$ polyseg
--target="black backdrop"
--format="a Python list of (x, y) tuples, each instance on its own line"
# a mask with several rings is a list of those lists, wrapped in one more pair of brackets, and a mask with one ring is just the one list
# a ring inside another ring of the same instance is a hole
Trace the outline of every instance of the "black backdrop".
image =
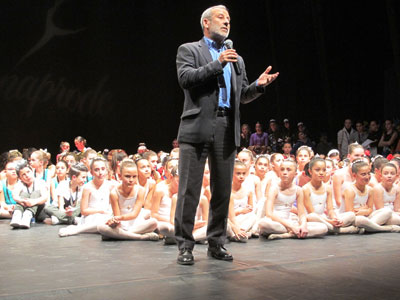
[(287, 117), (293, 122), (303, 121), (315, 136), (322, 131), (327, 132), (333, 142), (345, 118), (371, 120), (399, 116), (398, 100), (400, 92), (399, 25), (399, 11), (396, 1), (295, 1), (281, 0), (259, 1), (165, 1), (159, 0), (133, 1), (103, 0), (94, 1), (72, 0), (24, 1), (8, 0), (0, 2), (0, 18), (1, 54), (0, 59), (1, 151), (31, 146), (45, 148), (56, 154), (60, 140), (68, 140), (73, 146), (73, 138), (78, 135), (86, 137), (90, 146), (98, 150), (105, 148), (124, 148), (130, 153), (134, 152), (139, 142), (144, 142), (154, 150), (169, 150), (172, 140), (176, 135), (182, 108), (183, 94), (176, 80), (175, 58), (177, 47), (184, 42), (199, 40), (202, 36), (199, 20), (203, 10), (212, 5), (223, 3), (229, 8), (232, 21), (230, 38), (234, 41), (234, 46), (245, 59), (249, 80), (253, 81), (269, 65), (281, 73), (278, 79), (264, 96), (250, 104), (241, 107), (242, 121), (253, 125), (257, 121), (267, 122), (271, 117), (281, 121)]

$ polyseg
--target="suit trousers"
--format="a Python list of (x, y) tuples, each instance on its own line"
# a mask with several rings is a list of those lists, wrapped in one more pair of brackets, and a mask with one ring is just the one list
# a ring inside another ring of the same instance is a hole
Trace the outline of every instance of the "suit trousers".
[(234, 137), (233, 116), (218, 116), (216, 121), (215, 132), (211, 142), (195, 144), (180, 142), (179, 169), (179, 181), (178, 196), (175, 215), (175, 235), (179, 249), (186, 248), (193, 249), (195, 242), (192, 234), (193, 230), (196, 212), (200, 197), (202, 185), (204, 169), (207, 157), (210, 170), (210, 182), (211, 194), (210, 207), (207, 231), (207, 238), (210, 246), (223, 245), (226, 238), (227, 217), (228, 213), (232, 182), (233, 169), (236, 152)]

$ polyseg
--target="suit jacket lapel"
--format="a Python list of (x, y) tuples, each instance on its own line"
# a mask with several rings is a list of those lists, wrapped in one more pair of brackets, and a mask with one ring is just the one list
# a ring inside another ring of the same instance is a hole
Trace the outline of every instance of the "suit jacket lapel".
[(231, 100), (230, 98), (231, 103), (233, 106), (234, 107), (233, 103), (235, 103), (232, 101), (236, 101), (237, 82), (237, 75), (234, 68), (232, 63), (230, 63), (231, 71)]
[(201, 53), (203, 57), (206, 61), (208, 63), (212, 62), (212, 57), (207, 45), (204, 40), (205, 39), (201, 39), (199, 42), (200, 52)]

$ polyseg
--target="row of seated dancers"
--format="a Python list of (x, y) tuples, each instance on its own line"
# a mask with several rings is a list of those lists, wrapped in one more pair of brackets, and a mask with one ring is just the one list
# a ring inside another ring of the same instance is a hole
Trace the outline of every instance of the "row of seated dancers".
[[(263, 235), (270, 239), (319, 237), (328, 233), (341, 234), (372, 232), (400, 232), (400, 192), (399, 177), (400, 159), (394, 159), (390, 162), (384, 157), (376, 158), (372, 164), (373, 173), (371, 173), (371, 161), (365, 156), (363, 146), (351, 143), (348, 156), (349, 164), (337, 170), (335, 161), (314, 156), (312, 150), (306, 146), (298, 148), (295, 160), (283, 158), (282, 154), (262, 155), (254, 159), (251, 151), (245, 149), (239, 153), (234, 168), (227, 226), (227, 236), (231, 241), (246, 242), (249, 238)], [(11, 228), (30, 228), (32, 219), (54, 225), (63, 224), (69, 225), (59, 229), (59, 236), (63, 237), (86, 233), (100, 233), (104, 239), (145, 240), (157, 241), (161, 237), (165, 239), (165, 244), (174, 243), (174, 218), (179, 180), (178, 159), (173, 158), (166, 161), (163, 174), (164, 180), (152, 178), (152, 168), (149, 162), (150, 158), (139, 158), (135, 161), (126, 157), (118, 163), (118, 177), (109, 181), (109, 164), (103, 157), (92, 157), (90, 163), (81, 162), (70, 166), (62, 160), (57, 163), (54, 178), (44, 178), (40, 150), (32, 153), (30, 163), (23, 160), (7, 163), (0, 198), (2, 218), (11, 218)], [(200, 242), (207, 239), (207, 224), (211, 192), (209, 184), (210, 176), (208, 165), (206, 165), (193, 233), (194, 240)]]

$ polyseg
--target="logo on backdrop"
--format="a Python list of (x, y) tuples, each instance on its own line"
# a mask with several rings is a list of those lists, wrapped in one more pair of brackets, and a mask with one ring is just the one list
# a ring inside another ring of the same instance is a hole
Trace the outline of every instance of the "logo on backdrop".
[[(0, 96), (4, 102), (16, 104), (24, 107), (23, 111), (26, 117), (32, 116), (34, 109), (44, 104), (48, 105), (52, 105), (58, 108), (83, 115), (103, 115), (110, 112), (112, 103), (113, 94), (105, 89), (110, 76), (105, 75), (96, 82), (92, 82), (93, 89), (84, 89), (77, 87), (67, 79), (63, 77), (59, 78), (50, 73), (41, 76), (19, 75), (9, 74), (0, 78)], [(16, 65), (18, 67), (29, 58), (42, 49), (56, 37), (64, 37), (73, 35), (86, 29), (82, 28), (74, 30), (58, 27), (55, 23), (54, 18), (55, 14), (62, 12), (62, 5), (71, 0), (56, 0), (53, 7), (49, 8), (47, 12), (44, 33), (34, 46), (22, 56)]]
[(50, 8), (47, 12), (45, 30), (42, 36), (38, 42), (23, 56), (17, 64), (17, 66), (19, 65), (29, 57), (38, 51), (42, 48), (51, 40), (55, 37), (59, 36), (63, 36), (75, 34), (85, 29), (85, 28), (74, 30), (65, 29), (57, 27), (54, 22), (54, 16), (55, 14), (65, 1), (66, 0), (56, 0), (54, 6)]

